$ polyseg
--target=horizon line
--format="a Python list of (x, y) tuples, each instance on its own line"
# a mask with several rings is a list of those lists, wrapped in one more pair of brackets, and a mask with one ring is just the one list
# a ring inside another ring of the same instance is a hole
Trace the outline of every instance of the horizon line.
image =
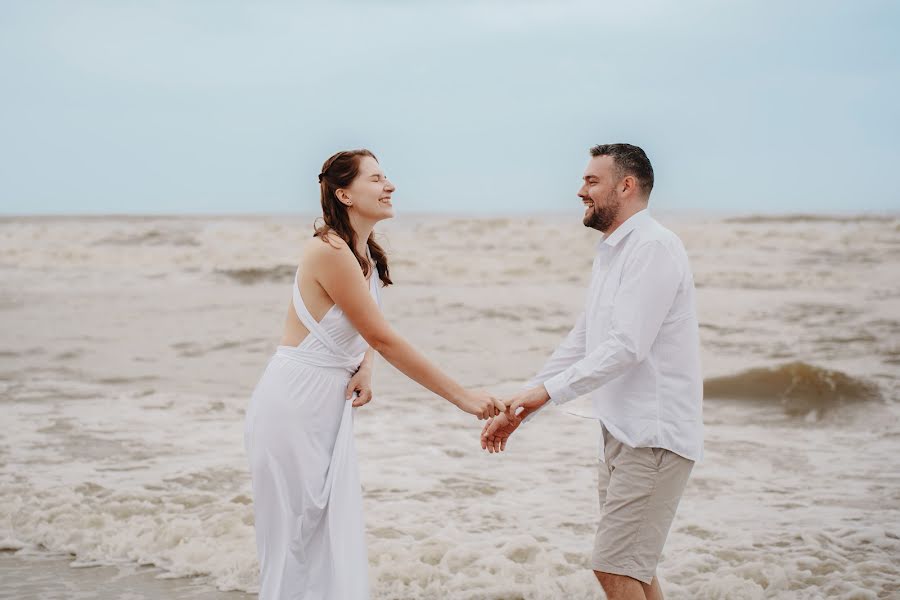
[[(31, 219), (76, 219), (181, 218), (193, 219), (204, 218), (265, 218), (280, 217), (303, 218), (321, 218), (321, 213), (304, 212), (254, 211), (192, 212), (101, 212), (0, 212), (0, 220)], [(794, 218), (811, 217), (840, 217), (844, 218), (885, 216), (886, 217), (900, 217), (900, 209), (858, 209), (818, 211), (776, 210), (762, 210), (750, 211), (734, 209), (685, 208), (681, 209), (669, 207), (657, 209), (651, 204), (648, 208), (654, 213), (668, 215), (688, 215), (734, 217), (790, 217)], [(418, 211), (402, 212), (398, 217), (453, 217), (475, 219), (508, 218), (541, 216), (556, 217), (567, 217), (581, 211), (529, 210), (514, 213), (509, 211)]]

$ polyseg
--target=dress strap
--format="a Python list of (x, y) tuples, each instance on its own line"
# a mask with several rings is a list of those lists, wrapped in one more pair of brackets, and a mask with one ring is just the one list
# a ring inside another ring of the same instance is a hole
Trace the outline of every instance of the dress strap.
[(346, 356), (346, 354), (334, 341), (331, 337), (317, 321), (315, 321), (308, 309), (305, 305), (300, 294), (298, 277), (299, 271), (299, 266), (294, 278), (293, 289), (293, 303), (295, 311), (299, 319), (313, 336), (318, 340), (331, 352), (337, 356)]

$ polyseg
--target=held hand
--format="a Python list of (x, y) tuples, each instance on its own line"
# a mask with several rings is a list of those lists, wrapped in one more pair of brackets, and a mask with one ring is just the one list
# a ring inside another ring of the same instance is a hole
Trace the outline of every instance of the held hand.
[(512, 423), (508, 418), (506, 412), (501, 414), (489, 420), (483, 428), (481, 436), (481, 444), (482, 448), (490, 453), (497, 453), (505, 450), (506, 444), (510, 436), (518, 427), (521, 423), (521, 419)]
[(359, 407), (364, 405), (371, 401), (373, 395), (371, 383), (371, 369), (361, 368), (351, 377), (346, 389), (346, 399), (349, 400), (355, 392), (357, 395), (352, 404), (353, 407)]
[[(550, 398), (550, 397), (543, 385), (541, 385), (520, 393), (504, 401), (507, 419), (512, 423), (518, 424), (521, 419), (543, 406)], [(519, 411), (520, 408), (524, 410)]]
[(506, 405), (500, 400), (482, 390), (466, 390), (464, 395), (457, 405), (463, 411), (477, 416), (481, 420), (489, 418), (500, 414), (506, 410)]

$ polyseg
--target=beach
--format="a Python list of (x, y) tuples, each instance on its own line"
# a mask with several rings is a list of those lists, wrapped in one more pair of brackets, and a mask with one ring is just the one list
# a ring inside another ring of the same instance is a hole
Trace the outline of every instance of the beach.
[[(257, 574), (250, 481), (242, 441), (243, 414), (250, 394), (280, 338), (301, 245), (312, 233), (313, 216), (0, 217), (0, 406), (0, 598), (256, 598)], [(656, 218), (680, 235), (689, 253), (697, 290), (704, 378), (705, 458), (695, 467), (668, 539), (658, 574), (669, 599), (867, 599), (900, 597), (900, 216), (715, 216), (660, 214)], [(479, 446), (480, 422), (415, 384), (378, 358), (374, 380), (375, 399), (355, 414), (373, 599), (602, 599), (588, 564), (597, 518), (598, 423), (575, 415), (585, 400), (546, 410), (516, 432), (503, 455), (488, 455)], [(521, 388), (569, 331), (583, 303), (598, 233), (582, 227), (578, 210), (567, 215), (486, 218), (404, 215), (378, 226), (395, 284), (383, 291), (385, 313), (395, 328), (462, 384), (508, 394)]]

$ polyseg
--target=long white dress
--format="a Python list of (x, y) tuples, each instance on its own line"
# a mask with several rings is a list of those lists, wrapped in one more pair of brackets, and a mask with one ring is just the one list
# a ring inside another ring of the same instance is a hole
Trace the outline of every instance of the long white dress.
[[(360, 484), (354, 439), (352, 400), (345, 400), (345, 387), (363, 359), (367, 344), (336, 304), (317, 324), (302, 301), (296, 275), (293, 288), (293, 307), (310, 334), (297, 346), (278, 346), (251, 396), (244, 423), (244, 443), (251, 471), (257, 550), (260, 568), (260, 600), (349, 600), (368, 599), (368, 566)], [(381, 305), (377, 270), (371, 269), (370, 292)]]

